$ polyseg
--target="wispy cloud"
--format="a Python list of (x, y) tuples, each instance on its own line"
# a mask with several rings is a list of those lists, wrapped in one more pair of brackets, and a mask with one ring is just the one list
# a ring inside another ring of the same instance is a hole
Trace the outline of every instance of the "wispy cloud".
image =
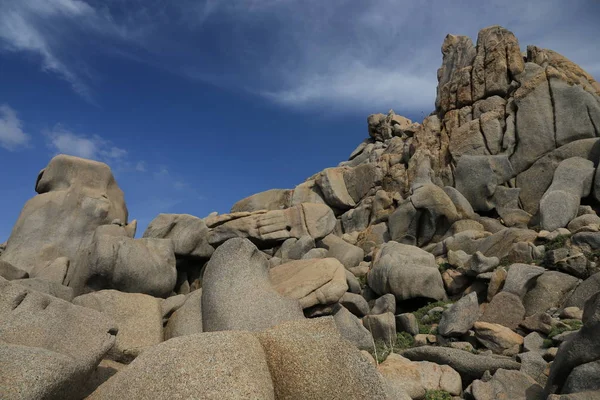
[(10, 151), (13, 151), (21, 147), (27, 146), (31, 138), (22, 130), (22, 122), (18, 117), (16, 111), (6, 104), (0, 105), (0, 146)]
[(127, 151), (114, 145), (114, 144), (98, 135), (84, 135), (75, 133), (58, 124), (51, 130), (44, 132), (49, 140), (48, 144), (51, 149), (57, 152), (76, 156), (84, 158), (107, 162), (124, 161), (127, 155)]
[(5, 0), (0, 2), (0, 39), (5, 50), (35, 53), (41, 57), (43, 68), (58, 75), (70, 83), (75, 91), (87, 98), (93, 97), (90, 81), (82, 71), (90, 54), (104, 51), (182, 75), (190, 79), (260, 96), (285, 107), (298, 108), (331, 109), (347, 112), (387, 111), (390, 107), (399, 112), (415, 112), (434, 109), (436, 71), (441, 61), (440, 47), (446, 33), (465, 34), (476, 40), (477, 31), (486, 26), (500, 24), (515, 32), (523, 45), (534, 44), (561, 52), (595, 74), (599, 72), (600, 54), (589, 50), (595, 48), (600, 29), (595, 17), (600, 11), (599, 3), (591, 1), (531, 0), (493, 0), (483, 3), (478, 0), (457, 0), (453, 2), (385, 0), (361, 1), (339, 0), (239, 0), (233, 1), (211, 0), (136, 0)]

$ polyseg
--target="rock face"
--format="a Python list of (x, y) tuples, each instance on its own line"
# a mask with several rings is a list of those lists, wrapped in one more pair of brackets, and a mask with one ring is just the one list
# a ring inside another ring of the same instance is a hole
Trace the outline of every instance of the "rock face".
[(367, 117), (368, 138), (358, 145), (346, 161), (320, 171), (293, 188), (267, 190), (236, 202), (228, 214), (211, 213), (205, 219), (186, 214), (158, 214), (140, 240), (135, 238), (136, 222), (129, 223), (124, 198), (107, 164), (61, 155), (53, 158), (37, 179), (36, 196), (26, 203), (7, 243), (0, 244), (0, 342), (0, 398), (72, 399), (135, 398), (417, 399), (436, 397), (440, 389), (465, 399), (544, 399), (598, 397), (598, 347), (600, 211), (600, 84), (578, 66), (553, 51), (531, 46), (522, 54), (518, 39), (504, 27), (492, 26), (480, 30), (476, 43), (464, 36), (445, 37), (434, 112), (418, 123), (390, 111)]
[(247, 330), (251, 331), (262, 330), (286, 321), (304, 318), (299, 302), (282, 296), (271, 286), (268, 263), (266, 259), (254, 245), (246, 239), (236, 238), (228, 241), (219, 247), (213, 255), (204, 272), (202, 300), (202, 321), (204, 332), (227, 330)]
[[(41, 171), (36, 182), (35, 190), (38, 194), (26, 203), (15, 225), (1, 257), (5, 261), (22, 270), (29, 272), (36, 267), (46, 265), (60, 257), (65, 257), (73, 262), (76, 258), (79, 249), (98, 226), (109, 224), (118, 219), (122, 224), (127, 224), (128, 214), (123, 193), (117, 184), (110, 169), (106, 164), (65, 155), (60, 155), (53, 158), (45, 169)], [(130, 237), (135, 233), (129, 230)], [(135, 223), (130, 226), (134, 229)]]

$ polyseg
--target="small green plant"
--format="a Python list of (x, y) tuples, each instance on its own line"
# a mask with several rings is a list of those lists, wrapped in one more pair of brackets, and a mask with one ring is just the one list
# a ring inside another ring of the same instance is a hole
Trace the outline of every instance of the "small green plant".
[(567, 242), (569, 238), (569, 235), (558, 235), (558, 236), (544, 244), (545, 248), (546, 251), (555, 250), (566, 246)]
[(386, 360), (389, 355), (393, 352), (398, 352), (401, 350), (409, 348), (414, 346), (414, 339), (409, 333), (405, 332), (401, 332), (396, 335), (395, 343), (390, 344), (379, 340), (375, 342), (375, 344), (372, 355), (373, 355), (377, 362), (379, 364)]
[[(425, 306), (420, 308), (414, 312), (413, 313), (416, 318), (419, 322), (423, 319), (423, 317), (429, 313), (433, 308), (438, 307), (444, 307), (449, 304), (451, 304), (451, 302), (437, 301), (438, 302), (433, 302), (428, 304)], [(433, 318), (433, 316), (430, 316), (430, 322)], [(441, 317), (441, 312), (440, 314), (440, 319)]]
[(441, 274), (442, 272), (442, 275), (445, 271), (452, 268), (452, 265), (447, 262), (443, 262), (438, 264), (438, 268)]
[(549, 348), (553, 347), (554, 343), (552, 339), (544, 339), (543, 343), (543, 347), (545, 348)]
[(556, 336), (565, 332), (578, 330), (583, 326), (582, 322), (578, 320), (563, 320), (565, 321), (561, 321), (566, 325), (561, 326), (557, 326), (553, 327), (551, 331), (549, 332), (548, 337), (550, 339), (554, 338)]
[(412, 347), (414, 344), (414, 337), (409, 334), (410, 333), (404, 332), (402, 332), (397, 334), (396, 344), (394, 348), (394, 350), (404, 349)]
[(363, 288), (367, 285), (367, 280), (366, 275), (362, 276), (356, 277), (362, 289)]
[(442, 390), (427, 390), (425, 396), (425, 400), (452, 400), (452, 396), (449, 392)]

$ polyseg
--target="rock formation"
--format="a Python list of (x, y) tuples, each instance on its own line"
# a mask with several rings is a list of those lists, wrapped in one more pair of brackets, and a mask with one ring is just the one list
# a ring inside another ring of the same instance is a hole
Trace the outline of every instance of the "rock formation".
[(35, 196), (26, 203), (8, 240), (0, 249), (0, 399), (228, 398), (295, 399), (567, 399), (600, 397), (600, 216), (600, 173), (600, 84), (579, 67), (554, 51), (528, 46), (524, 54), (516, 37), (505, 28), (494, 26), (480, 30), (476, 43), (466, 36), (448, 35), (443, 42), (435, 110), (419, 124), (392, 112), (367, 117), (367, 138), (353, 151), (348, 160), (319, 172), (292, 189), (274, 189), (239, 200), (227, 214), (212, 213), (204, 218), (181, 214), (159, 214), (139, 239), (135, 239), (136, 222), (129, 222), (123, 194), (106, 164), (63, 155), (53, 158), (37, 178)]

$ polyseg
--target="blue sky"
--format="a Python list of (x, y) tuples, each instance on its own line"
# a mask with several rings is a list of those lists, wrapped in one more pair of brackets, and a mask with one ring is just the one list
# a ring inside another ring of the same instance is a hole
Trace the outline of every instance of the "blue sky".
[(434, 108), (436, 73), (441, 61), (440, 47), (446, 33), (465, 34), (475, 39), (479, 28), (499, 23), (516, 33), (524, 51), (528, 43), (551, 48), (579, 63), (596, 78), (600, 77), (600, 54), (598, 50), (600, 3), (593, 1), (507, 1), (273, 0), (0, 0), (0, 181), (3, 189), (0, 198), (0, 242), (7, 239), (24, 203), (33, 195), (36, 176), (54, 154), (67, 153), (105, 161), (111, 166), (126, 197), (131, 219), (139, 219), (138, 237), (152, 218), (161, 212), (188, 213), (203, 217), (213, 211), (226, 212), (236, 200), (269, 188), (291, 188), (318, 171), (343, 161), (367, 135), (366, 120), (367, 115), (392, 109), (418, 122)]

